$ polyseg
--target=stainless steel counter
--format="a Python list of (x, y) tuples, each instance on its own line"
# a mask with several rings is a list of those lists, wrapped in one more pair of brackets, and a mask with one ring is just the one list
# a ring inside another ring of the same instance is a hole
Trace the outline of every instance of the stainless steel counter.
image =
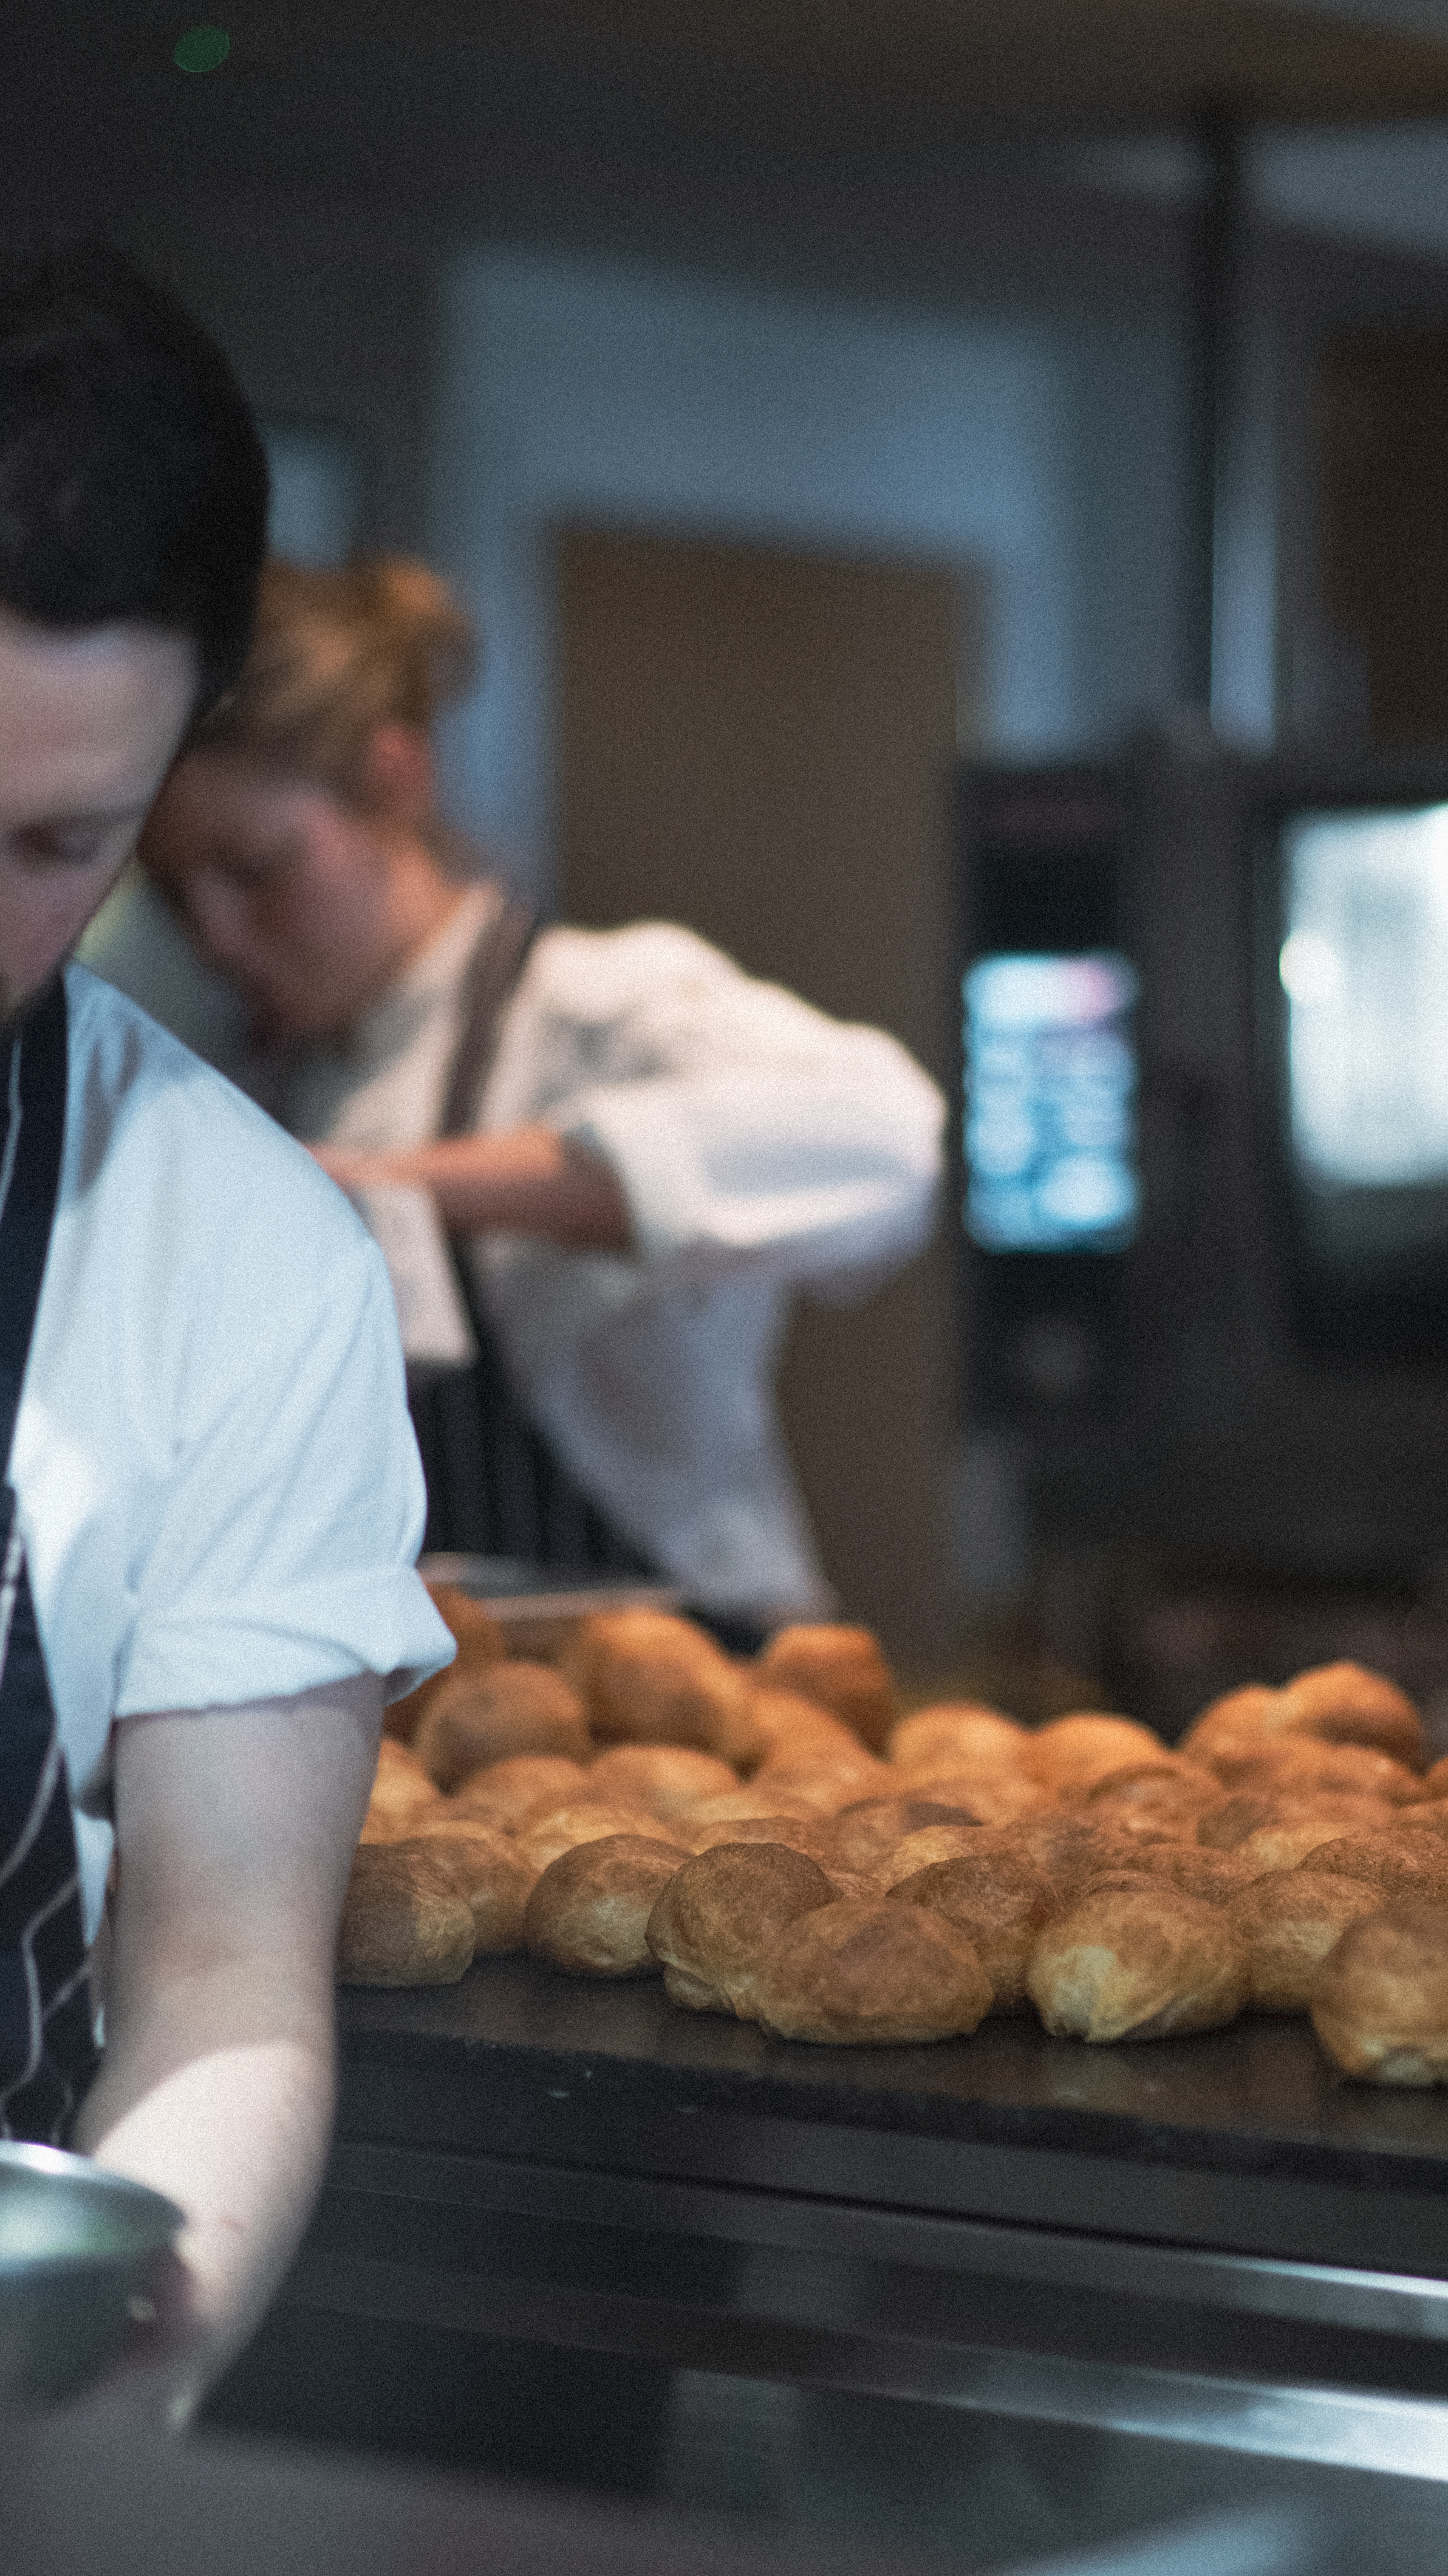
[(1345, 2513), (1347, 2484), (1365, 2478), (1377, 2497), (1414, 2495), (1441, 2535), (1448, 2524), (1448, 2101), (1371, 2092), (1338, 2083), (1304, 2027), (1245, 2022), (1213, 2037), (1104, 2052), (1050, 2040), (1031, 2022), (989, 2024), (972, 2041), (929, 2049), (837, 2051), (772, 2042), (750, 2027), (676, 2012), (656, 1986), (586, 1987), (513, 1960), (477, 1969), (454, 1989), (344, 1996), (341, 2123), (326, 2189), (285, 2296), (293, 2319), (311, 2318), (315, 2367), (343, 2321), (470, 2349), (574, 2355), (629, 2371), (780, 2390), (1029, 2431), (1033, 2457), (1052, 2438), (1101, 2436), (1113, 2457), (1175, 2462), (1171, 2495), (1201, 2501), (1184, 2463), (1218, 2459), (1218, 2475), (1325, 2478)]

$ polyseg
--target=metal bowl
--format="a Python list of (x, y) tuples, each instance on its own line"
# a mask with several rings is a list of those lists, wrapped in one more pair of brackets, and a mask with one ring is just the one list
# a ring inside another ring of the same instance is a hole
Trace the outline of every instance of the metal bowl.
[(151, 2282), (157, 2259), (183, 2225), (183, 2213), (161, 2194), (99, 2168), (85, 2158), (46, 2147), (0, 2144), (0, 2410), (37, 2405), (74, 2395), (99, 2373), (114, 2351)]

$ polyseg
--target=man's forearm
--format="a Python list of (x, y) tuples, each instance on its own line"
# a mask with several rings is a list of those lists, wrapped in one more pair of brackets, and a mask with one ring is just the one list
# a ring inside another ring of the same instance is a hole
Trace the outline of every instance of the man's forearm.
[[(161, 2282), (155, 2322), (134, 2338), (123, 2396), (175, 2427), (189, 2421), (200, 2398), (255, 2329), (291, 2260), (315, 2196), (327, 2150), (334, 2096), (333, 2050), (328, 2029), (204, 2046), (138, 2091), (122, 2048), (103, 2071), (82, 2109), (75, 2143), (101, 2165), (167, 2194), (187, 2213), (175, 2264)], [(188, 2020), (206, 2012), (205, 1986), (187, 1996)], [(217, 2030), (225, 2028), (225, 1997), (218, 1994)]]
[(619, 1182), (609, 1166), (541, 1125), (497, 1135), (468, 1135), (389, 1152), (361, 1153), (342, 1148), (317, 1148), (316, 1157), (343, 1188), (395, 1185), (424, 1189), (431, 1193), (446, 1231), (460, 1235), (482, 1232), (540, 1236), (579, 1251), (627, 1251), (632, 1241), (631, 1216)]

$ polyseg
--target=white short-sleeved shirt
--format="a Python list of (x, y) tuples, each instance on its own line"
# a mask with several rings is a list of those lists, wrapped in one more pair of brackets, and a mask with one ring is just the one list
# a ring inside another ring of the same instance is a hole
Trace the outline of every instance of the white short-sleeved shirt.
[(35, 1605), (76, 1806), (89, 1924), (94, 1927), (109, 1854), (108, 1797), (112, 1721), (132, 1714), (275, 1699), (370, 1670), (397, 1696), (449, 1660), (453, 1644), (414, 1571), (425, 1507), (388, 1276), (374, 1245), (341, 1194), (264, 1114), (104, 982), (69, 968), (69, 1098), (59, 1197), (11, 1459)]

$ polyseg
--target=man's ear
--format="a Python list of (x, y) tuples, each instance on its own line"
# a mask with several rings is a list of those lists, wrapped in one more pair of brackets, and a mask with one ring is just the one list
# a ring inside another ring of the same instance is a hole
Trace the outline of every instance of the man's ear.
[(423, 729), (396, 720), (380, 724), (372, 734), (362, 772), (362, 789), (367, 804), (392, 821), (418, 829), (433, 819), (436, 805), (436, 773), (431, 743)]

